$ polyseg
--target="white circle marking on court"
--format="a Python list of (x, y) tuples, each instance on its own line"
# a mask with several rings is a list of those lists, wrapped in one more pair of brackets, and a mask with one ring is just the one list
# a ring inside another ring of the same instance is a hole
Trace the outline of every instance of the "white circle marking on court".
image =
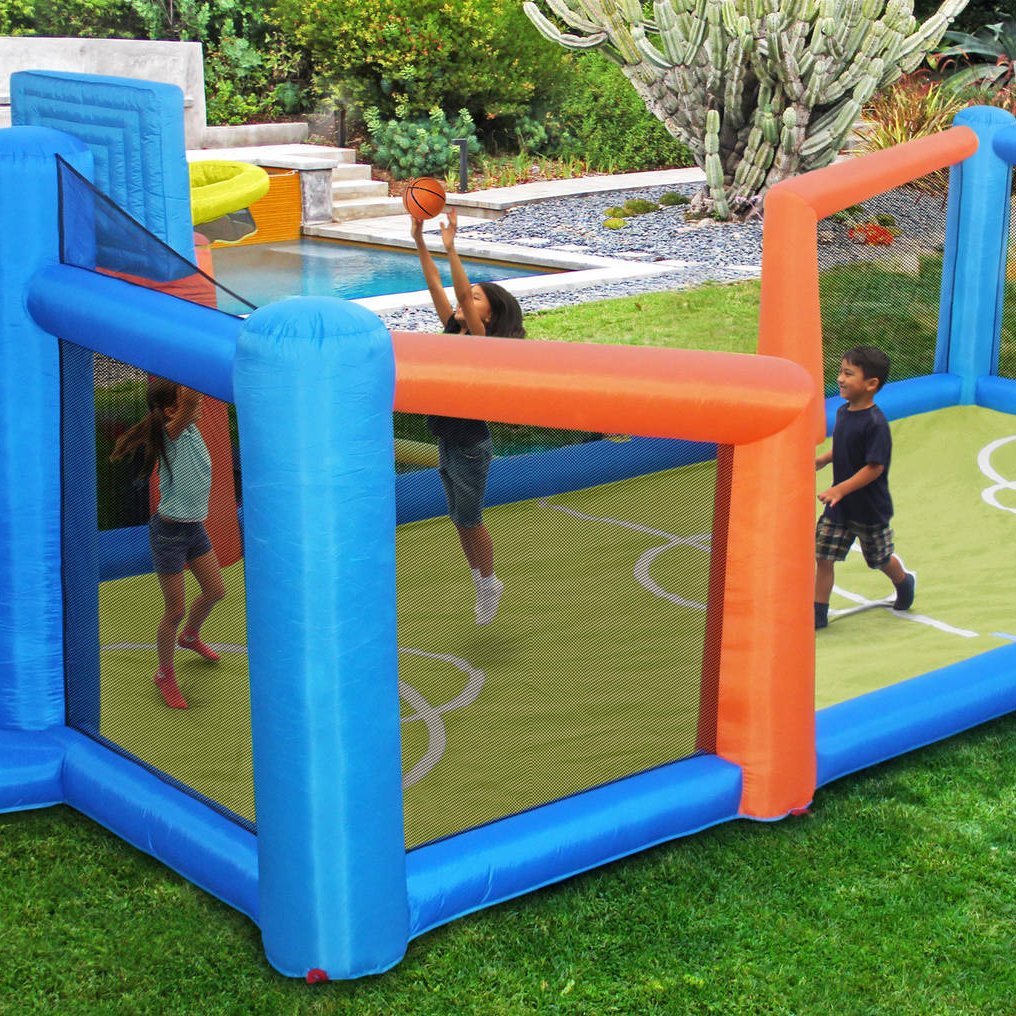
[(683, 537), (641, 524), (606, 516), (591, 515), (570, 507), (553, 503), (548, 498), (541, 498), (540, 502), (544, 507), (548, 507), (584, 521), (598, 522), (615, 525), (638, 532), (661, 538), (667, 542), (642, 553), (633, 568), (633, 574), (637, 582), (654, 595), (667, 600), (675, 605), (705, 611), (708, 605), (699, 601), (689, 599), (663, 589), (650, 575), (650, 566), (657, 557), (666, 551), (679, 546), (688, 546), (706, 553), (711, 551), (711, 533), (702, 533)]

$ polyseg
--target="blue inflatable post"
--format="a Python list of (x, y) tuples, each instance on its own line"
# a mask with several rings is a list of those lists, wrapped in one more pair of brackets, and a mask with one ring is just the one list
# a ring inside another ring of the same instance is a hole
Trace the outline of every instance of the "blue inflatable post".
[(50, 128), (20, 127), (0, 131), (0, 364), (0, 446), (3, 476), (0, 482), (0, 728), (31, 730), (64, 723), (63, 616), (61, 578), (61, 482), (60, 363), (58, 342), (35, 323), (26, 310), (26, 291), (35, 272), (58, 261), (57, 154), (86, 176), (92, 172), (92, 156), (84, 144)]
[(976, 153), (951, 169), (946, 242), (935, 371), (953, 373), (961, 378), (960, 404), (974, 403), (978, 378), (994, 373), (1001, 323), (1008, 229), (1011, 169), (993, 149), (993, 137), (1016, 122), (1010, 113), (995, 107), (980, 106), (966, 109), (955, 116), (954, 125), (972, 128), (981, 142)]
[(239, 333), (234, 378), (244, 480), (247, 617), (259, 873), (259, 918), (268, 960), (283, 973), (299, 977), (318, 967), (333, 980), (383, 971), (398, 962), (407, 947), (409, 922), (403, 823), (395, 613), (395, 527), (392, 413), (395, 364), (389, 334), (372, 312), (337, 299), (299, 297), (254, 311)]

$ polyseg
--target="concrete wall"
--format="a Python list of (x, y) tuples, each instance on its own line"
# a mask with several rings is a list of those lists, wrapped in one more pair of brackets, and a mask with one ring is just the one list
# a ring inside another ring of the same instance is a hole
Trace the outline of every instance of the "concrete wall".
[(10, 126), (10, 95), (9, 78), (12, 72), (24, 70), (60, 71), (136, 78), (176, 84), (184, 93), (184, 123), (187, 148), (201, 148), (205, 142), (206, 118), (202, 49), (201, 44), (196, 42), (24, 37), (0, 37), (0, 127)]

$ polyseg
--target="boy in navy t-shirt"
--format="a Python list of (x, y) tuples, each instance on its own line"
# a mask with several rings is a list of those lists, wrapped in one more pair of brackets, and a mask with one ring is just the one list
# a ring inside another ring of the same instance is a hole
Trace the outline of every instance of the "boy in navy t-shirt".
[(896, 588), (895, 610), (908, 610), (914, 602), (916, 575), (906, 571), (894, 551), (894, 535), (890, 523), (894, 511), (888, 485), (892, 441), (887, 419), (873, 401), (875, 393), (884, 385), (889, 369), (888, 356), (876, 347), (862, 346), (849, 349), (843, 356), (838, 381), (840, 395), (847, 401), (837, 412), (831, 449), (816, 458), (816, 470), (833, 463), (833, 485), (817, 495), (826, 507), (816, 526), (815, 629), (827, 627), (829, 603), (834, 584), (834, 563), (844, 561), (854, 539), (858, 539), (867, 565), (885, 572)]

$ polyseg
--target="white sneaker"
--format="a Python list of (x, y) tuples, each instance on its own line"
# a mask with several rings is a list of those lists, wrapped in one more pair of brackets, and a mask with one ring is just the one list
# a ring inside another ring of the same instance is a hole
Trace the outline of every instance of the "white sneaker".
[(482, 582), (477, 588), (477, 596), (475, 610), (476, 621), (478, 625), (487, 625), (494, 619), (504, 590), (504, 583), (493, 576), (490, 581)]

